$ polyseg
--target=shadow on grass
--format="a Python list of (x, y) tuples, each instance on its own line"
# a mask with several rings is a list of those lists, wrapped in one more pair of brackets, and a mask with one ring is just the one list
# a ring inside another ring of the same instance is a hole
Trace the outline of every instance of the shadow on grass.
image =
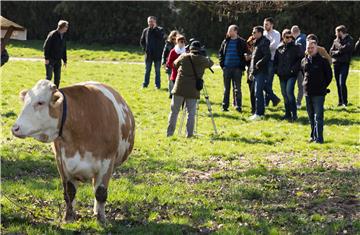
[(241, 142), (249, 144), (258, 144), (273, 145), (279, 141), (275, 141), (266, 139), (255, 138), (237, 137), (227, 137), (217, 136), (212, 139), (215, 141), (228, 141)]

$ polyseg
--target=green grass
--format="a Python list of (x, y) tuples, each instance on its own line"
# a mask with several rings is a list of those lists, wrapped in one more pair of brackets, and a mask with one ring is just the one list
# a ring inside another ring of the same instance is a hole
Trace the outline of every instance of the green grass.
[[(61, 185), (50, 145), (27, 139), (23, 140), (12, 137), (10, 130), (22, 105), (18, 98), (19, 91), (32, 86), (46, 75), (41, 61), (11, 61), (1, 68), (1, 161), (2, 193), (16, 203), (1, 197), (1, 233), (44, 234), (70, 234), (77, 230), (87, 233), (137, 234), (192, 234), (213, 232), (219, 234), (313, 234), (360, 233), (359, 203), (360, 173), (359, 139), (360, 135), (360, 98), (359, 89), (360, 73), (351, 71), (348, 78), (349, 100), (351, 104), (346, 109), (337, 107), (337, 95), (334, 79), (330, 87), (331, 93), (326, 97), (325, 126), (324, 131), (325, 143), (321, 145), (307, 143), (309, 128), (305, 107), (299, 111), (299, 122), (293, 123), (279, 120), (283, 113), (283, 102), (277, 107), (269, 107), (266, 111), (266, 119), (258, 122), (247, 121), (250, 114), (248, 87), (243, 76), (242, 84), (244, 111), (240, 114), (231, 109), (228, 113), (221, 112), (221, 104), (223, 87), (221, 69), (215, 69), (215, 74), (205, 73), (205, 80), (213, 107), (216, 125), (221, 135), (214, 137), (211, 123), (203, 97), (200, 104), (198, 138), (186, 139), (183, 134), (169, 138), (165, 137), (170, 102), (166, 89), (156, 90), (151, 86), (147, 89), (141, 89), (144, 64), (111, 64), (82, 62), (79, 50), (69, 50), (69, 67), (62, 72), (62, 86), (89, 80), (100, 81), (110, 85), (120, 92), (134, 112), (136, 123), (135, 149), (126, 163), (115, 170), (110, 186), (106, 214), (110, 223), (104, 226), (98, 224), (91, 213), (94, 196), (90, 184), (81, 184), (77, 193), (77, 211), (79, 218), (76, 222), (67, 224), (60, 222), (64, 205)], [(41, 55), (38, 47), (32, 48), (33, 43), (25, 48), (15, 46), (9, 47), (9, 54), (28, 56), (32, 49), (35, 57)], [(113, 59), (105, 49), (90, 51), (90, 45), (86, 50), (97, 58)], [(278, 78), (274, 78), (274, 87), (276, 94), (280, 95)], [(354, 62), (352, 68), (359, 68), (360, 62)], [(164, 71), (162, 87), (167, 86)], [(115, 57), (123, 53), (120, 47)]]

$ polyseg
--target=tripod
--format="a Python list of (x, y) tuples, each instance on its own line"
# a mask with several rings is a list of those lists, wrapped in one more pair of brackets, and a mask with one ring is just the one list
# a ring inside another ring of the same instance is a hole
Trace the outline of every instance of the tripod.
[[(202, 94), (204, 97), (207, 105), (208, 111), (210, 115), (212, 122), (213, 127), (215, 136), (216, 135), (218, 135), (218, 134), (212, 111), (211, 103), (210, 102), (208, 93), (204, 82), (202, 93)], [(198, 122), (199, 104), (199, 100), (197, 100), (196, 116), (195, 123), (195, 132), (198, 133), (197, 129), (198, 127)], [(181, 119), (179, 129), (179, 135), (181, 134), (183, 125), (184, 124), (185, 114), (185, 110), (183, 110), (182, 118)]]

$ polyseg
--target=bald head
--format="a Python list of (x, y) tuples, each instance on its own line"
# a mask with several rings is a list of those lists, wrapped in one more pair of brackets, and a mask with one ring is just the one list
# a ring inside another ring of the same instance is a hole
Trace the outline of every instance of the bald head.
[(300, 35), (301, 32), (299, 26), (295, 25), (293, 25), (291, 29), (291, 32), (292, 34), (295, 38)]

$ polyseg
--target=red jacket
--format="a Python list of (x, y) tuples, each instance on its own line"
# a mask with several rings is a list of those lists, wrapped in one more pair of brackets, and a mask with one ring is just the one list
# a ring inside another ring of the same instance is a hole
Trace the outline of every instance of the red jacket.
[(175, 48), (172, 48), (170, 52), (167, 59), (167, 64), (166, 62), (167, 67), (171, 68), (172, 70), (170, 78), (170, 80), (175, 81), (176, 79), (177, 74), (177, 70), (174, 66), (174, 61), (181, 55), (176, 53)]

